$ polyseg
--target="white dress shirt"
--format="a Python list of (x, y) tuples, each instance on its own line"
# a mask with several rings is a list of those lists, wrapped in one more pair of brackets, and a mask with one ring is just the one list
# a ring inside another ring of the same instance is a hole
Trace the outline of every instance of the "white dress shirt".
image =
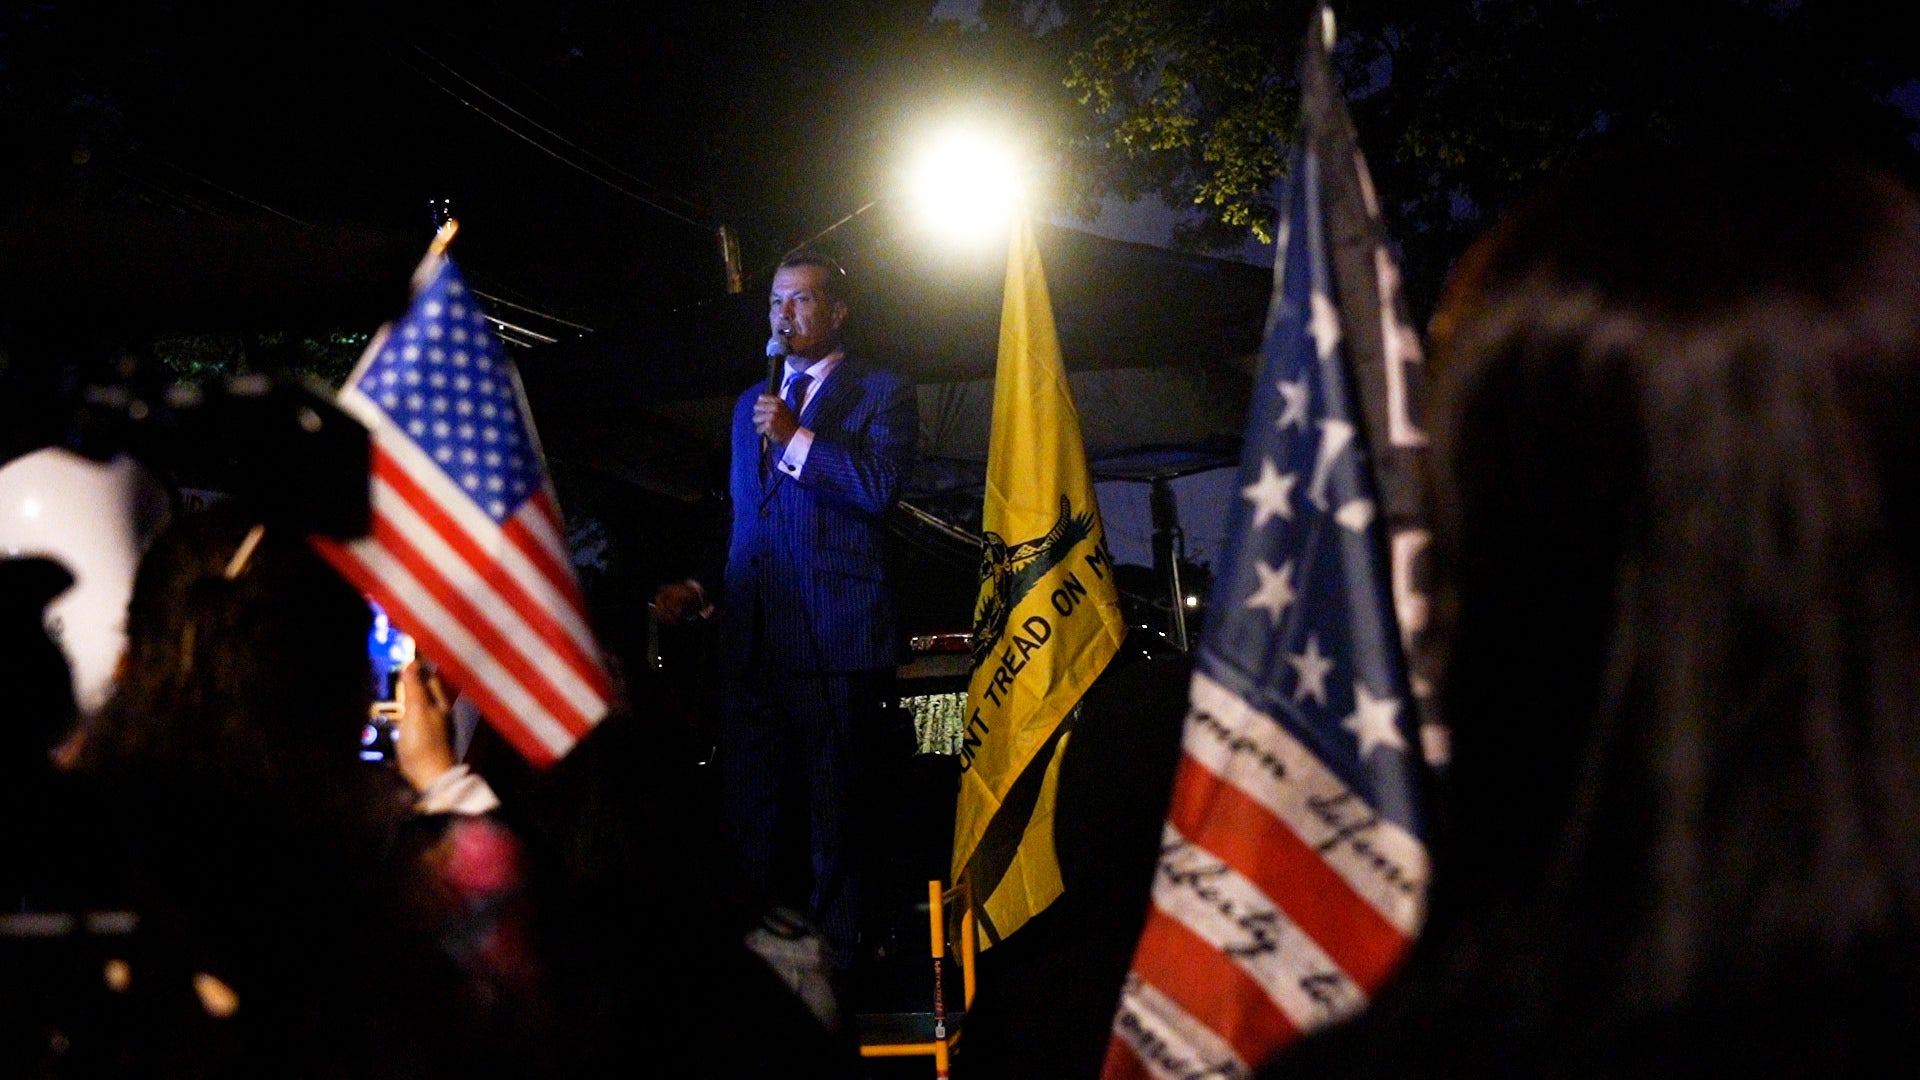
[[(791, 360), (786, 365), (779, 396), (784, 400), (795, 377), (803, 372), (813, 378), (796, 413), (796, 421), (819, 392), (825, 382), (844, 359), (844, 350), (837, 349), (827, 356), (798, 371), (794, 369)], [(796, 478), (800, 476), (809, 452), (814, 435), (808, 427), (800, 426), (788, 441), (776, 466), (781, 472)]]

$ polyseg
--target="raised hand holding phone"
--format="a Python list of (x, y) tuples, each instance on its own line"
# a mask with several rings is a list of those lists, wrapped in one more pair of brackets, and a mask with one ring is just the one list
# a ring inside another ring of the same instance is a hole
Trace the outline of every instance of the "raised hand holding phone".
[(455, 694), (433, 669), (417, 656), (401, 669), (398, 697), (401, 708), (395, 736), (395, 755), (399, 770), (416, 791), (424, 792), (433, 782), (455, 765), (451, 717)]

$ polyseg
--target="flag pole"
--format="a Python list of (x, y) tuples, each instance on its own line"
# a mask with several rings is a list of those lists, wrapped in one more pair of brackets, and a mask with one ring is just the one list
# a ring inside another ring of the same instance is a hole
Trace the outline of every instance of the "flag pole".
[(428, 254), (429, 258), (443, 258), (459, 229), (459, 220), (450, 217), (438, 227), (429, 247)]

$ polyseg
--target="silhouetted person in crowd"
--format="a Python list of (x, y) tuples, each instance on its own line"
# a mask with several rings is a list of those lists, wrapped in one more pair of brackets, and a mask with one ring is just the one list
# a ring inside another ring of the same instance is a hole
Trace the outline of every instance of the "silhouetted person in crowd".
[(128, 869), (142, 940), (129, 980), (145, 1030), (127, 1035), (129, 1056), (152, 1074), (188, 1076), (453, 1076), (525, 1074), (544, 1023), (532, 944), (512, 915), (518, 881), (517, 850), (510, 837), (481, 823), (440, 833), (413, 813), (415, 796), (394, 771), (361, 762), (357, 750), (373, 693), (366, 646), (370, 609), (291, 529), (261, 526), (241, 506), (230, 504), (180, 518), (157, 538), (141, 563), (128, 612), (128, 651), (116, 692), (85, 733), (79, 764), (97, 781), (133, 857)]
[(55, 768), (53, 749), (71, 734), (76, 712), (68, 662), (43, 625), (45, 607), (73, 586), (74, 577), (58, 562), (43, 558), (0, 559), (0, 652), (7, 674), (4, 698), (0, 698), (0, 1077), (92, 1075), (110, 1064), (118, 1041), (99, 1038), (96, 1033), (110, 1020), (111, 994), (103, 979), (103, 962), (124, 947), (119, 939), (107, 944), (78, 917), (117, 910), (123, 903), (97, 804), (83, 780)]
[(53, 877), (65, 876), (43, 864), (50, 860), (64, 864), (72, 856), (54, 849), (51, 842), (58, 832), (41, 818), (61, 778), (53, 766), (52, 751), (69, 734), (76, 716), (68, 664), (42, 625), (44, 607), (73, 584), (73, 577), (59, 563), (45, 558), (0, 559), (0, 656), (6, 657), (9, 673), (5, 707), (0, 709), (0, 905), (10, 911), (44, 904), (47, 891), (61, 891)]
[(1299, 1045), (1264, 1075), (1284, 1077), (1632, 1077), (1864, 1075), (1906, 1056), (1920, 995), (1920, 388), (1920, 201), (1886, 176), (1861, 168), (1785, 159), (1602, 167), (1519, 210), (1465, 256), (1434, 325), (1437, 557), (1443, 663), (1438, 701), (1455, 738), (1428, 925), (1399, 976), (1357, 1020)]

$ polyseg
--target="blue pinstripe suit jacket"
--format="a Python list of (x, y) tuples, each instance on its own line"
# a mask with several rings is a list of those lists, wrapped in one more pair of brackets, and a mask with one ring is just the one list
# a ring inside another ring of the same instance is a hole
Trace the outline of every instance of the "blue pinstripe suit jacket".
[(760, 438), (752, 429), (752, 408), (763, 386), (752, 386), (739, 397), (732, 418), (730, 488), (733, 517), (725, 583), (721, 668), (736, 675), (747, 667), (757, 625), (765, 664), (792, 672), (846, 672), (894, 665), (903, 653), (889, 589), (881, 515), (895, 500), (918, 450), (918, 409), (912, 385), (901, 377), (848, 356), (814, 394), (799, 419), (814, 437), (799, 478), (762, 468)]

